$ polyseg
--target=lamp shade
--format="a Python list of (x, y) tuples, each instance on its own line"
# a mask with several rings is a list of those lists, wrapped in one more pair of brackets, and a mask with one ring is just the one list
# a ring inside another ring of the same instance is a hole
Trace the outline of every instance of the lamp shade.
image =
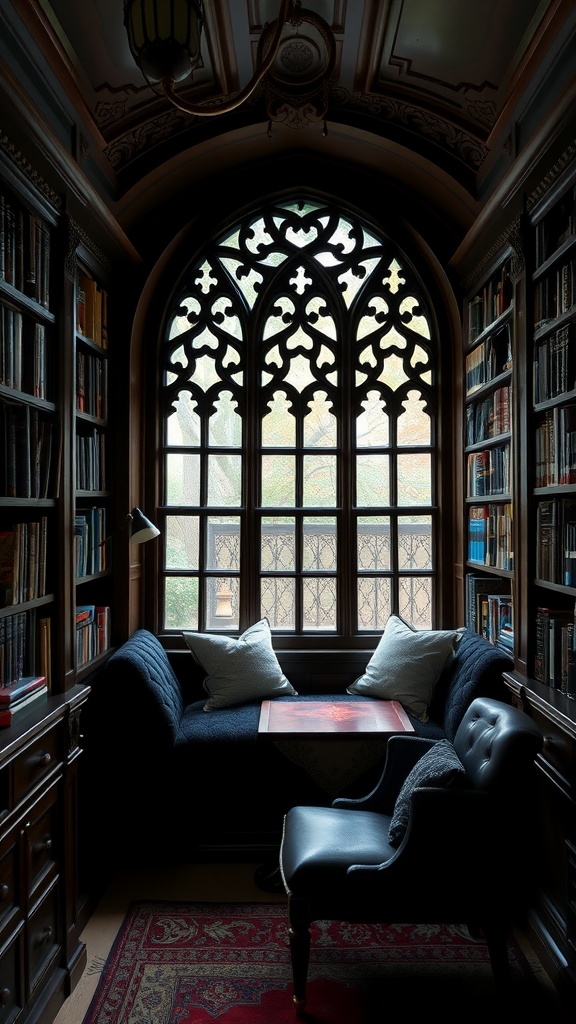
[(131, 52), (137, 65), (148, 79), (155, 82), (160, 82), (166, 79), (177, 82), (187, 77), (194, 68), (202, 66), (200, 43), (203, 21), (203, 6), (201, 0), (124, 0), (124, 20)]
[(131, 535), (130, 539), (131, 543), (138, 544), (143, 543), (160, 535), (160, 530), (148, 519), (147, 519), (139, 508), (134, 508), (130, 516), (131, 522)]

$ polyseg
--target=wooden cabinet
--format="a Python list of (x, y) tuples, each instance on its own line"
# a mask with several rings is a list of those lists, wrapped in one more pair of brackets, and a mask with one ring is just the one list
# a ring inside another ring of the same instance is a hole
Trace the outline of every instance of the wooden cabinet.
[(0, 1016), (0, 1021), (50, 1020), (73, 988), (85, 965), (85, 950), (79, 938), (75, 859), (76, 808), (66, 799), (66, 793), (75, 792), (81, 707), (88, 695), (88, 688), (76, 687), (64, 696), (49, 697), (46, 706), (33, 708), (0, 736)]
[[(65, 200), (29, 168), (0, 153), (0, 1023), (50, 1022), (82, 973), (86, 955), (78, 935), (85, 920), (79, 868), (79, 809), (80, 711), (90, 692), (86, 681), (92, 669), (103, 661), (111, 639), (107, 612), (100, 632), (96, 608), (111, 608), (113, 580), (109, 537), (113, 531), (112, 491), (108, 488), (106, 458), (110, 427), (108, 402), (107, 295), (103, 288), (102, 254), (68, 213)], [(34, 702), (20, 705), (14, 696), (25, 676), (45, 680)], [(76, 625), (79, 604), (94, 609), (81, 638)], [(83, 536), (82, 563), (75, 528), (79, 516), (91, 524)], [(3, 702), (14, 708), (11, 720)]]

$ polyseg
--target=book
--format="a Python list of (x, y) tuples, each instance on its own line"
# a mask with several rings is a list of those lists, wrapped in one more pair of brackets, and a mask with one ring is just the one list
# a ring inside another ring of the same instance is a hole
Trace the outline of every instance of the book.
[(95, 605), (77, 605), (76, 608), (75, 619), (77, 627), (86, 625), (94, 621), (95, 617)]
[(48, 688), (46, 684), (44, 684), (12, 705), (0, 707), (0, 727), (3, 728), (10, 726), (17, 715), (26, 710), (28, 710), (43, 698), (47, 696)]
[(39, 665), (41, 674), (45, 676), (47, 686), (50, 690), (51, 684), (51, 618), (42, 616), (39, 620)]
[(0, 687), (0, 707), (10, 706), (37, 689), (46, 685), (46, 680), (43, 675), (22, 677), (11, 684)]
[(15, 549), (16, 536), (14, 529), (0, 531), (0, 608), (8, 607), (14, 603), (15, 565), (16, 554)]
[(466, 574), (466, 626), (481, 634), (480, 599), (481, 595), (495, 594), (510, 595), (510, 579), (494, 576), (481, 576), (471, 572)]

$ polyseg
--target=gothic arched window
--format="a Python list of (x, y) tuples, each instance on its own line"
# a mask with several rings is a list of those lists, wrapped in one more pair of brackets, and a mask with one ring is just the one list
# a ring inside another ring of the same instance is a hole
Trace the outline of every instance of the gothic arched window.
[(436, 503), (435, 498), (435, 427), (437, 350), (424, 288), (397, 245), (352, 212), (315, 198), (301, 197), (262, 205), (204, 248), (199, 258), (185, 270), (175, 289), (163, 333), (161, 504), (164, 547), (160, 628), (164, 630), (237, 631), (266, 615), (277, 635), (317, 640), (324, 635), (343, 644), (368, 632), (382, 631), (389, 613), (398, 612), (416, 627), (431, 628), (434, 617)]

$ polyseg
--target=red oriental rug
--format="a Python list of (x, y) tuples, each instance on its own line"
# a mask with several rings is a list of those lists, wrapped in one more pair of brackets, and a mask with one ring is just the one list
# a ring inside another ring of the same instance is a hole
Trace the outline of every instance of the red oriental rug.
[[(184, 903), (148, 901), (132, 904), (109, 957), (83, 1024), (293, 1024), (297, 1019), (293, 1006), (286, 903)], [(486, 1014), (504, 1008), (496, 993), (484, 943), (472, 939), (464, 927), (402, 925), (394, 926), (319, 922), (313, 925), (306, 1014), (300, 1019), (311, 1024), (378, 1024), (394, 1013), (412, 1023), (441, 1011), (443, 1021), (486, 1021)], [(538, 1001), (545, 996), (521, 950), (514, 944), (509, 945), (513, 975), (510, 1008), (516, 1012), (548, 1012), (550, 1008)]]

